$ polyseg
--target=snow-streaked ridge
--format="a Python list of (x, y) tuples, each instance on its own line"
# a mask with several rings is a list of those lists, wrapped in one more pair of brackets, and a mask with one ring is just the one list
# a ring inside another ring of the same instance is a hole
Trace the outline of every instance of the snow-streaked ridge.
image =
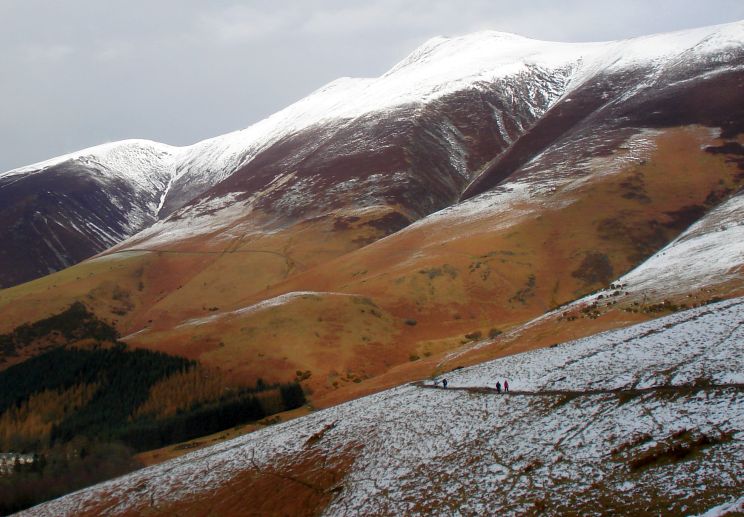
[(212, 322), (216, 320), (229, 317), (240, 316), (282, 306), (298, 299), (329, 297), (355, 297), (355, 295), (346, 293), (334, 292), (302, 291), (293, 291), (246, 306), (235, 310), (217, 313), (209, 316), (190, 319), (182, 323), (174, 328), (178, 328), (188, 326), (197, 326)]
[(167, 171), (178, 148), (150, 140), (134, 139), (120, 141), (105, 143), (18, 168), (2, 173), (0, 177), (8, 177), (39, 172), (68, 161), (76, 161), (80, 164), (104, 167), (107, 171), (115, 175), (129, 178), (138, 184), (145, 186), (148, 180), (147, 173), (154, 170), (159, 171)]

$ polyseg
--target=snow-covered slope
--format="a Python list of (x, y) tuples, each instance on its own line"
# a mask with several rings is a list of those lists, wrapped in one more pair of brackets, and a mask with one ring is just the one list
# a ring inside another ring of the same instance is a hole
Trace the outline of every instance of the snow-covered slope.
[(30, 165), (14, 169), (0, 175), (5, 180), (13, 178), (18, 180), (27, 175), (41, 173), (66, 162), (71, 162), (94, 169), (102, 176), (130, 181), (138, 186), (143, 190), (156, 191), (163, 191), (171, 174), (169, 170), (176, 148), (168, 145), (146, 140), (134, 140), (134, 139), (108, 143), (64, 155)]
[(609, 310), (616, 302), (615, 296), (607, 296), (617, 291), (622, 293), (622, 307), (627, 308), (642, 299), (644, 304), (655, 304), (686, 295), (696, 297), (689, 303), (701, 303), (698, 297), (701, 292), (725, 294), (729, 291), (735, 292), (740, 289), (744, 280), (744, 193), (740, 192), (703, 216), (671, 242), (636, 267), (613, 282), (611, 286), (581, 298), (555, 311), (549, 312), (531, 323), (544, 322), (560, 314), (582, 306), (597, 305)]
[(694, 224), (679, 237), (632, 271), (620, 278), (618, 282), (625, 285), (625, 290), (638, 293), (645, 293), (655, 297), (659, 297), (688, 292), (694, 289), (712, 288), (730, 281), (735, 277), (742, 279), (744, 262), (744, 194), (740, 193), (716, 208)]
[[(267, 475), (273, 484), (290, 483), (295, 491), (313, 490), (330, 495), (324, 515), (398, 515), (530, 513), (553, 514), (576, 512), (586, 515), (613, 513), (693, 514), (742, 497), (744, 445), (744, 299), (735, 299), (557, 346), (446, 373), (449, 389), (434, 388), (430, 380), (390, 390), (232, 440), (82, 491), (29, 510), (28, 515), (80, 515), (136, 513), (165, 514), (176, 509), (209, 508), (219, 511), (226, 502), (218, 495), (251, 490)], [(294, 470), (305, 458), (312, 458), (314, 474), (326, 472), (326, 485), (313, 485)], [(511, 393), (496, 394), (495, 382), (509, 379)]]

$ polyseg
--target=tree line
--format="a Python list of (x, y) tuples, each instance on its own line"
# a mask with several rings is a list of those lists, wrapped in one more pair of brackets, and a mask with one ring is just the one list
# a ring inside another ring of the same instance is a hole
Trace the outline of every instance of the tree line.
[(0, 476), (0, 514), (17, 511), (45, 500), (137, 468), (134, 452), (156, 448), (213, 433), (303, 405), (306, 401), (302, 387), (296, 382), (285, 384), (268, 384), (259, 379), (255, 386), (236, 386), (227, 382), (219, 371), (206, 369), (193, 360), (144, 349), (132, 349), (119, 341), (115, 329), (99, 319), (79, 301), (60, 314), (33, 323), (19, 326), (11, 333), (0, 336), (0, 354), (15, 353), (18, 348), (43, 340), (58, 346), (0, 372), (0, 452), (34, 453), (37, 460), (8, 476)]

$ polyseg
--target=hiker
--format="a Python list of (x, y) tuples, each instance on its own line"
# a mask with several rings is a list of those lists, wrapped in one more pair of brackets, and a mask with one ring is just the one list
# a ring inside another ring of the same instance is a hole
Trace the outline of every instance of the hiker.
[(509, 392), (509, 385), (508, 380), (505, 379), (504, 382), (503, 386), (504, 388), (504, 393)]
[(501, 393), (501, 384), (498, 380), (496, 384), (496, 389), (497, 393)]
[(446, 378), (444, 379), (442, 379), (442, 384), (444, 389), (448, 388), (447, 387), (448, 382)]

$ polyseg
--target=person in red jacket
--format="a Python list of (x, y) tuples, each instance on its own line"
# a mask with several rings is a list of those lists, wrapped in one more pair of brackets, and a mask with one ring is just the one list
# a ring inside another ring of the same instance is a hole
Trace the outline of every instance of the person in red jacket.
[(508, 380), (505, 379), (503, 384), (504, 390), (504, 392), (509, 392), (509, 385)]

